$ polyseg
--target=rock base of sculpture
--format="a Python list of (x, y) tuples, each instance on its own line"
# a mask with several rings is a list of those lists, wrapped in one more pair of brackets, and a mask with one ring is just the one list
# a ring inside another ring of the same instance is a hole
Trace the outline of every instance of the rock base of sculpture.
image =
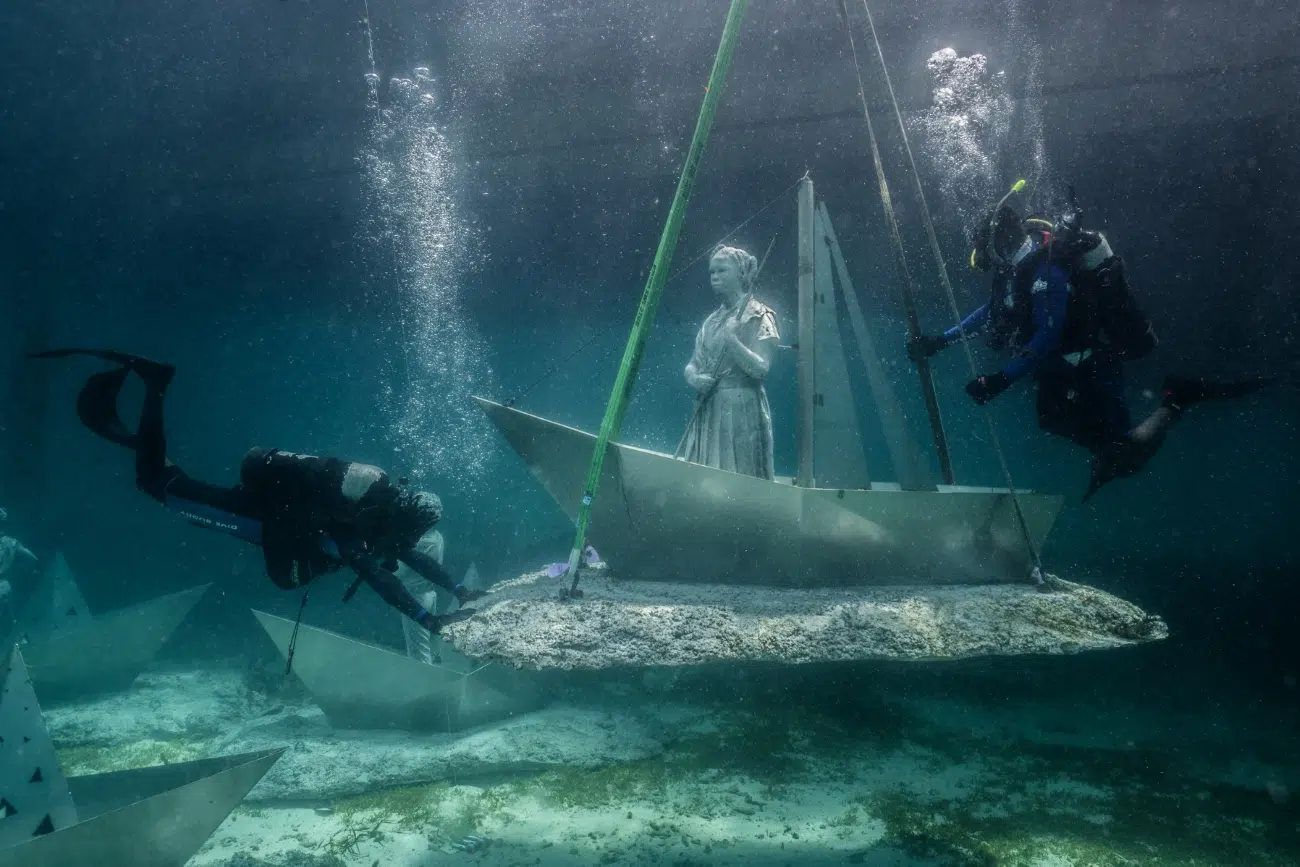
[(1162, 620), (1104, 591), (1050, 576), (1043, 590), (1030, 585), (785, 589), (724, 585), (618, 581), (600, 567), (583, 573), (581, 599), (560, 600), (569, 578), (549, 578), (543, 571), (496, 585), (489, 596), (476, 603), (477, 616), (444, 628), (442, 635), (468, 656), (531, 669), (599, 669), (617, 667), (678, 666), (747, 661), (791, 664), (869, 660), (925, 661), (1033, 654), (1066, 654), (1126, 647), (1166, 638), (1169, 630)]

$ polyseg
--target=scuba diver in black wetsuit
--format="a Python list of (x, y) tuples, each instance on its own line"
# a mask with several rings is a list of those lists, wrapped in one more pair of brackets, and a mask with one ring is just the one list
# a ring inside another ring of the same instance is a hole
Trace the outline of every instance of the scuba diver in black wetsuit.
[(1001, 371), (975, 378), (965, 388), (976, 404), (985, 405), (1023, 377), (1031, 374), (1038, 383), (1037, 410), (1040, 428), (1088, 448), (1092, 453), (1091, 478), (1084, 502), (1109, 481), (1137, 473), (1160, 448), (1169, 429), (1194, 402), (1245, 396), (1271, 382), (1271, 378), (1217, 381), (1166, 375), (1161, 406), (1137, 427), (1132, 426), (1124, 391), (1123, 363), (1146, 356), (1158, 343), (1153, 327), (1132, 296), (1122, 259), (1114, 254), (1103, 234), (1082, 229), (1072, 189), (1070, 209), (1055, 221), (1034, 217), (1024, 220), (1006, 202), (1025, 185), (1022, 180), (974, 225), (971, 266), (994, 275), (990, 300), (940, 336), (923, 335), (907, 343), (912, 359), (928, 357), (970, 335), (986, 330), (991, 349), (1011, 348), (1016, 354)]
[[(136, 452), (136, 486), (195, 525), (225, 532), (262, 547), (269, 578), (283, 590), (304, 586), (323, 574), (348, 566), (359, 576), (344, 597), (346, 602), (364, 580), (391, 606), (435, 634), (446, 623), (464, 619), (474, 612), (463, 605), (484, 593), (459, 586), (431, 556), (416, 549), (417, 541), (441, 519), (438, 500), (394, 485), (385, 472), (371, 465), (260, 448), (251, 449), (242, 461), (239, 485), (223, 487), (197, 481), (166, 459), (162, 401), (176, 368), (140, 357), (104, 350), (60, 349), (31, 354), (32, 359), (87, 355), (114, 362), (117, 368), (90, 376), (77, 399), (77, 412), (82, 421), (93, 433)], [(399, 560), (433, 583), (455, 594), (462, 607), (455, 614), (436, 616), (418, 603), (394, 573)], [(145, 396), (138, 429), (134, 434), (122, 424), (117, 412), (117, 398), (127, 376), (134, 371), (145, 383)]]

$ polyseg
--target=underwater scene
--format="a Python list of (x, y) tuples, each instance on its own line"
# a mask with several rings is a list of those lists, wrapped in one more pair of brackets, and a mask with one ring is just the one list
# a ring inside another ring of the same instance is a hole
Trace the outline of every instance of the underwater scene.
[(560, 867), (566, 865), (965, 867), (1279, 867), (1300, 864), (1300, 257), (1300, 6), (1191, 0), (1083, 4), (1044, 0), (239, 0), (217, 3), (28, 0), (5, 8), (0, 68), (0, 867)]

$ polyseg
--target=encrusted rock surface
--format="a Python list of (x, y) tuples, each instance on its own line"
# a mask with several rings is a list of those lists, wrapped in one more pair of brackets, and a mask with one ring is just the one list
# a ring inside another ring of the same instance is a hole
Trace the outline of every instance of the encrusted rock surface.
[(1043, 589), (1022, 585), (785, 589), (750, 586), (685, 584), (619, 581), (600, 568), (583, 573), (581, 599), (560, 601), (559, 594), (569, 581), (539, 572), (496, 585), (473, 618), (444, 628), (443, 635), (468, 656), (533, 669), (598, 669), (623, 666), (691, 665), (730, 661), (796, 663), (889, 659), (921, 661), (1022, 654), (1065, 654), (1123, 647), (1167, 637), (1169, 631), (1162, 620), (1108, 593), (1051, 576)]

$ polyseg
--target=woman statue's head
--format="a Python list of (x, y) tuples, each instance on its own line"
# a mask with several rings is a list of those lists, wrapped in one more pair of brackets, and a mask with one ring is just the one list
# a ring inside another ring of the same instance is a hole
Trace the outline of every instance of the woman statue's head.
[(729, 299), (736, 299), (745, 293), (753, 291), (757, 277), (758, 263), (754, 256), (739, 248), (719, 244), (712, 252), (710, 259), (710, 284), (715, 292)]

